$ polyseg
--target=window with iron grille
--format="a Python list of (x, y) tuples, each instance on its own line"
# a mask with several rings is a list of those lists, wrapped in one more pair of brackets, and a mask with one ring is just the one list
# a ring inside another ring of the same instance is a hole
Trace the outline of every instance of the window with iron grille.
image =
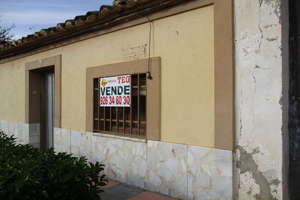
[(106, 107), (100, 106), (100, 79), (105, 77), (94, 78), (94, 93), (93, 91), (94, 106), (93, 117), (94, 115), (93, 124), (93, 131), (101, 133), (133, 137), (144, 138), (146, 137), (146, 124), (147, 126), (146, 111), (147, 87), (146, 73), (139, 73), (131, 75), (131, 102), (129, 107), (116, 107), (108, 106)]

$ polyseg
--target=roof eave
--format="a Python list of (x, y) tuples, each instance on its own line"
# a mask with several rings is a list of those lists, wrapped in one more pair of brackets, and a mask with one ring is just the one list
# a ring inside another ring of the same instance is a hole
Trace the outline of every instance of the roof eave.
[(40, 49), (49, 45), (55, 44), (87, 34), (92, 33), (110, 28), (133, 20), (144, 17), (171, 7), (173, 7), (183, 3), (192, 1), (194, 0), (154, 0), (150, 1), (146, 1), (146, 3), (133, 6), (129, 8), (116, 8), (108, 14), (106, 14), (101, 18), (91, 23), (87, 22), (77, 26), (74, 25), (72, 28), (67, 28), (61, 31), (50, 30), (55, 32), (45, 36), (40, 36), (35, 39), (29, 40), (23, 43), (19, 46), (11, 46), (10, 48), (4, 49), (0, 51), (0, 60), (5, 59), (23, 54)]

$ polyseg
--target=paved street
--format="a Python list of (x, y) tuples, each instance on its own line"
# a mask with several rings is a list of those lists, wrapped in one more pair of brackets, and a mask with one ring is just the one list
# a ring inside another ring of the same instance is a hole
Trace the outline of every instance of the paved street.
[(160, 194), (150, 192), (131, 186), (114, 181), (110, 181), (108, 185), (104, 188), (105, 193), (101, 193), (102, 200), (177, 200)]

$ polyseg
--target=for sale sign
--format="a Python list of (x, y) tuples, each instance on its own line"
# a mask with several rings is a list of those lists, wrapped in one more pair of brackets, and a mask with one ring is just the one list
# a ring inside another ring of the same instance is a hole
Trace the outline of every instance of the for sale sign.
[(130, 107), (131, 103), (131, 76), (129, 75), (125, 75), (121, 76), (109, 77), (104, 78), (100, 78), (100, 106), (105, 107)]

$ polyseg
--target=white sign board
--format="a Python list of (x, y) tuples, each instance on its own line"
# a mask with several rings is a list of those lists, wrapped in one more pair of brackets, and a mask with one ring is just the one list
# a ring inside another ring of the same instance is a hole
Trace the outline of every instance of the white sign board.
[(100, 84), (99, 82), (100, 88), (100, 106), (103, 107), (130, 107), (131, 103), (131, 75), (125, 75), (121, 76), (109, 77), (104, 78), (100, 78)]

